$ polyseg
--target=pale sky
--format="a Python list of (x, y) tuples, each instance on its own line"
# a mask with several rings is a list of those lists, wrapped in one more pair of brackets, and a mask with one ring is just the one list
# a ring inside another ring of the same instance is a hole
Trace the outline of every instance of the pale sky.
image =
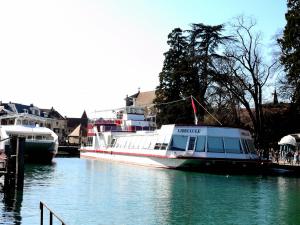
[(214, 25), (228, 22), (232, 18), (242, 14), (255, 17), (258, 24), (257, 28), (262, 31), (265, 43), (269, 44), (273, 35), (285, 26), (286, 1), (281, 0), (155, 0), (26, 0), (0, 0), (0, 101), (5, 102), (15, 102), (25, 104), (33, 104), (41, 108), (51, 108), (52, 106), (64, 116), (73, 117), (80, 117), (84, 109), (88, 114), (93, 111), (121, 107), (125, 105), (124, 99), (126, 94), (131, 95), (137, 92), (139, 87), (143, 91), (154, 90), (159, 83), (158, 75), (162, 68), (164, 58), (163, 53), (167, 51), (167, 35), (176, 27), (188, 30), (191, 23), (203, 23), (209, 25)]

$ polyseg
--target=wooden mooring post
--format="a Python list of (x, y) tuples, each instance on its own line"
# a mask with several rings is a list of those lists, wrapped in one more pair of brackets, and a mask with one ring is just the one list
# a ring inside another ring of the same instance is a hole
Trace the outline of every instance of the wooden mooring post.
[(23, 190), (24, 182), (24, 157), (25, 137), (13, 136), (11, 137), (10, 138), (10, 145), (5, 147), (6, 162), (5, 163), (6, 167), (4, 177), (5, 175), (4, 182), (4, 189), (10, 189), (14, 187), (18, 190)]

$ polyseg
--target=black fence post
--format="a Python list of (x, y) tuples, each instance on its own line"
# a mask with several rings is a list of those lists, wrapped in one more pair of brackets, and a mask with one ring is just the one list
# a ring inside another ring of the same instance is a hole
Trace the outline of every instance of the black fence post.
[(46, 205), (42, 202), (40, 202), (41, 218), (40, 217), (41, 221), (40, 219), (40, 225), (43, 225), (43, 207), (45, 207), (49, 212), (49, 224), (52, 225), (53, 225), (53, 216), (59, 221), (60, 221), (62, 225), (66, 225), (63, 220), (59, 217)]
[(43, 205), (41, 201), (40, 204), (40, 225), (43, 225)]
[(52, 225), (53, 223), (53, 215), (51, 211), (50, 212), (50, 216), (49, 216), (50, 218), (49, 221), (50, 219), (49, 224)]

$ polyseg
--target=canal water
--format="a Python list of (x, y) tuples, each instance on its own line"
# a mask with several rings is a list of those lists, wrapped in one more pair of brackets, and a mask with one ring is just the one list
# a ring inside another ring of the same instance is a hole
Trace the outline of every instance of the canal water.
[[(9, 194), (0, 193), (0, 225), (17, 224), (32, 225), (39, 224), (39, 202), (43, 201), (69, 225), (133, 224), (137, 225), (150, 224), (182, 224), (257, 224), (261, 225), (268, 224), (300, 224), (300, 178), (283, 177), (279, 176), (274, 177), (225, 175), (206, 174), (204, 173), (151, 168), (89, 159), (69, 158), (56, 158), (54, 165), (26, 165), (24, 189), (23, 193)], [(55, 224), (60, 224), (54, 220)]]

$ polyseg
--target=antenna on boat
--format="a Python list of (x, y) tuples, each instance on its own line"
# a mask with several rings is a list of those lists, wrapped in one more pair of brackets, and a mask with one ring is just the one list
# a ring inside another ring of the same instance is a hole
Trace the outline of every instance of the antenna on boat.
[(190, 97), (191, 97), (192, 102), (192, 106), (194, 110), (195, 118), (195, 124), (197, 124), (196, 109), (193, 99), (209, 114), (212, 118), (222, 126), (223, 124), (216, 118), (207, 110), (206, 109), (196, 98), (191, 95)]

